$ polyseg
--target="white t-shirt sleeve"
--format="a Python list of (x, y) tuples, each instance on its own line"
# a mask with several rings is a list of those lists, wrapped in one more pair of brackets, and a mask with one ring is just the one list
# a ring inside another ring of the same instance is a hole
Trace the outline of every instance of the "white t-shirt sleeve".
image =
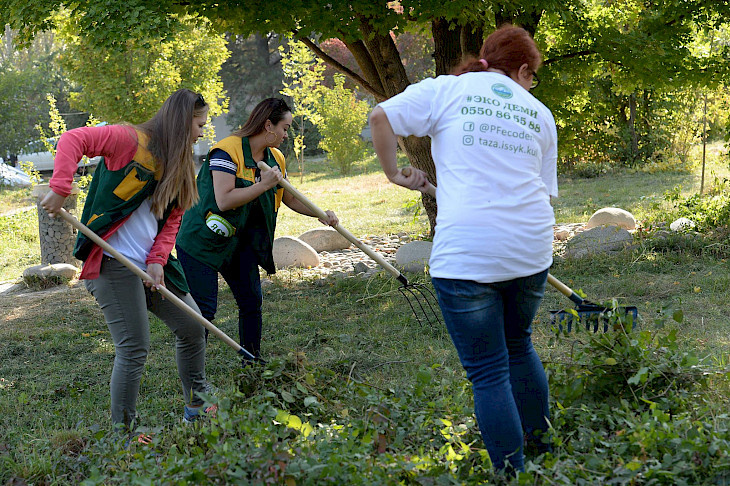
[(402, 92), (378, 105), (384, 110), (393, 129), (395, 134), (401, 136), (407, 136), (414, 135), (418, 137), (430, 135), (432, 126), (432, 104), (436, 97), (437, 88), (435, 79), (429, 78), (409, 86)]
[(546, 124), (549, 128), (549, 137), (547, 141), (547, 146), (543, 148), (543, 155), (540, 173), (540, 177), (548, 190), (548, 194), (552, 197), (558, 197), (557, 170), (557, 162), (558, 154), (556, 126), (552, 114), (549, 114), (548, 124)]

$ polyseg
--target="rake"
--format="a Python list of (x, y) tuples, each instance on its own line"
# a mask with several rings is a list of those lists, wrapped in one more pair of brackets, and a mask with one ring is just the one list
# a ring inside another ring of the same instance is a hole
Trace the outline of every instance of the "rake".
[[(239, 355), (249, 360), (256, 361), (257, 358), (197, 312), (164, 286), (159, 286), (156, 289), (164, 298), (171, 302), (194, 319), (214, 335), (236, 351)], [(85, 235), (117, 260), (144, 281), (154, 281), (149, 275), (116, 250), (88, 227), (79, 221), (72, 215), (64, 209), (61, 209), (58, 214), (67, 222)]]
[[(339, 224), (333, 227), (344, 237), (356, 246), (387, 271), (402, 284), (398, 289), (408, 303), (417, 322), (421, 325), (427, 324), (434, 327), (441, 322), (440, 312), (434, 292), (425, 284), (412, 283), (398, 270), (372, 249)], [(327, 220), (327, 214), (293, 186), (288, 180), (283, 179), (278, 183), (283, 187), (313, 212), (320, 220)], [(272, 169), (263, 162), (258, 162), (258, 166), (263, 172)]]
[(551, 311), (551, 324), (557, 324), (560, 331), (564, 325), (569, 333), (574, 325), (584, 326), (586, 330), (591, 330), (596, 333), (601, 327), (603, 332), (607, 332), (610, 326), (621, 325), (632, 330), (638, 318), (638, 309), (634, 306), (628, 306), (620, 307), (614, 304), (608, 306), (595, 303), (582, 298), (571, 289), (553, 276), (548, 273), (548, 282), (577, 305), (575, 309), (555, 311)]
[[(592, 329), (595, 333), (602, 324), (604, 333), (608, 330), (610, 324), (616, 323), (623, 324), (628, 324), (633, 327), (638, 318), (638, 309), (634, 306), (619, 307), (615, 305), (607, 306), (594, 303), (582, 298), (568, 287), (549, 273), (546, 281), (576, 304), (576, 308), (571, 310), (551, 311), (551, 324), (558, 324), (560, 331), (565, 324), (568, 331), (572, 330), (573, 324), (585, 325), (586, 330)], [(436, 194), (436, 187), (429, 182), (425, 187), (425, 192), (435, 198)], [(410, 167), (405, 167), (401, 171), (404, 176), (408, 177), (411, 172)]]

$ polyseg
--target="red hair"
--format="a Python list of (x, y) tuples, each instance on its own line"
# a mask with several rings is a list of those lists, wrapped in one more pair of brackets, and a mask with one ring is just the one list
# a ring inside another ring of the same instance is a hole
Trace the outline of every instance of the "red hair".
[(542, 57), (533, 39), (527, 31), (523, 28), (506, 24), (489, 35), (485, 40), (480, 52), (480, 57), (486, 61), (486, 65), (479, 59), (471, 58), (466, 60), (452, 70), (452, 74), (458, 75), (470, 72), (478, 72), (485, 71), (489, 68), (499, 69), (508, 74), (518, 71), (523, 64), (528, 64), (531, 70), (536, 71), (542, 62)]

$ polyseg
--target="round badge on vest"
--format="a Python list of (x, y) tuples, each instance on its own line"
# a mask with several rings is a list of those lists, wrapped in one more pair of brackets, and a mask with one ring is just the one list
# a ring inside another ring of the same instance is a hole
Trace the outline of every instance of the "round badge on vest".
[(229, 223), (226, 219), (221, 216), (217, 214), (209, 213), (206, 219), (206, 224), (209, 229), (215, 233), (221, 236), (226, 237), (231, 237), (235, 233), (235, 229), (233, 225)]

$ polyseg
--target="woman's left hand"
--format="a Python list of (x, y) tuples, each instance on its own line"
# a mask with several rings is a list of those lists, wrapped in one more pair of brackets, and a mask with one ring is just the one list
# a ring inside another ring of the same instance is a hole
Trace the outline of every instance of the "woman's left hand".
[(323, 224), (328, 225), (334, 227), (338, 225), (339, 221), (337, 217), (333, 211), (329, 210), (325, 211), (326, 215), (327, 213), (328, 219), (327, 220), (319, 219), (319, 221)]
[(144, 284), (149, 287), (152, 287), (153, 290), (158, 287), (165, 287), (164, 280), (164, 270), (162, 265), (158, 263), (150, 263), (147, 267), (146, 272), (153, 280), (152, 282), (148, 281), (145, 281)]

